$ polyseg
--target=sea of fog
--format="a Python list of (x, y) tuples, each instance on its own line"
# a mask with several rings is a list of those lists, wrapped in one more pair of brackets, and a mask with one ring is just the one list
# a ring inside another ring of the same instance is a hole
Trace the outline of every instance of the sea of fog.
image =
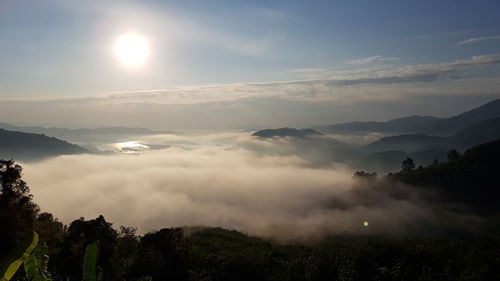
[(358, 181), (352, 178), (354, 171), (348, 166), (334, 161), (317, 163), (314, 156), (321, 155), (321, 151), (310, 158), (295, 152), (297, 148), (287, 139), (259, 139), (246, 132), (227, 132), (223, 133), (178, 135), (170, 134), (145, 136), (100, 144), (99, 148), (111, 153), (105, 153), (61, 156), (34, 163), (24, 163), (24, 177), (42, 210), (50, 212), (67, 224), (81, 217), (88, 219), (103, 215), (117, 227), (121, 225), (138, 227), (140, 234), (165, 227), (200, 226), (219, 226), (261, 236), (294, 239), (317, 237), (333, 233), (375, 234), (420, 232), (443, 224), (466, 224), (472, 227), (477, 222), (477, 218), (443, 212), (437, 207), (427, 203), (415, 189), (403, 185), (381, 181), (375, 184)]

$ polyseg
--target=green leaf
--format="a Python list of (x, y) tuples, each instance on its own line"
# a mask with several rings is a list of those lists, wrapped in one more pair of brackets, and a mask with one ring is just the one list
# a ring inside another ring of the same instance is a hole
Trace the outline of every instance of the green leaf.
[(37, 233), (33, 231), (33, 234), (22, 240), (19, 246), (9, 252), (5, 257), (0, 260), (0, 281), (7, 281), (11, 279), (21, 265), (30, 255), (33, 250), (37, 245), (39, 240)]
[(87, 245), (84, 257), (83, 270), (83, 281), (98, 281), (98, 275), (102, 275), (102, 271), (97, 268), (97, 261), (99, 253), (99, 245), (97, 241), (89, 245)]
[(29, 280), (34, 281), (48, 281), (52, 280), (48, 271), (48, 262), (49, 258), (48, 253), (48, 249), (45, 243), (39, 243), (37, 247), (35, 248), (33, 252), (24, 262), (24, 268), (27, 276)]
[(98, 266), (97, 269), (97, 275), (96, 277), (97, 281), (102, 281), (103, 272), (101, 268), (101, 267)]

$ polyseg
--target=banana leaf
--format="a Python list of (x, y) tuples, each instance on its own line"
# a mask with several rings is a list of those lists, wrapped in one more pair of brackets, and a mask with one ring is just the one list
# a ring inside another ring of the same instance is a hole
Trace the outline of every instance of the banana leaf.
[(7, 281), (11, 279), (21, 265), (30, 255), (34, 249), (37, 245), (39, 240), (37, 233), (33, 231), (32, 235), (30, 235), (21, 241), (20, 245), (12, 250), (4, 257), (0, 261), (0, 281)]
[(98, 242), (95, 242), (87, 246), (84, 256), (83, 269), (83, 281), (98, 281), (102, 280), (102, 270), (97, 266), (97, 262), (99, 254), (99, 246)]
[(32, 253), (24, 262), (24, 268), (27, 276), (29, 280), (34, 281), (48, 281), (52, 280), (48, 271), (48, 264), (49, 258), (48, 253), (48, 249), (45, 243), (39, 243)]

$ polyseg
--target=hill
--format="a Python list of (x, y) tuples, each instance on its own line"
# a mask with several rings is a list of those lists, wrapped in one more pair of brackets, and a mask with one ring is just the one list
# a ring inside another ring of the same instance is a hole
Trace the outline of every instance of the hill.
[(442, 120), (433, 126), (429, 127), (429, 129), (423, 132), (431, 134), (442, 135), (448, 135), (456, 133), (461, 130), (476, 123), (487, 120), (492, 119), (500, 118), (500, 98), (487, 103), (479, 107), (455, 116)]
[(364, 150), (372, 152), (379, 152), (393, 150), (399, 150), (407, 152), (413, 152), (430, 149), (435, 148), (433, 149), (439, 148), (444, 138), (435, 136), (431, 136), (423, 134), (408, 134), (406, 135), (402, 135), (386, 137), (371, 143), (363, 147)]
[(395, 119), (385, 122), (361, 122), (357, 121), (355, 122), (343, 123), (325, 126), (317, 126), (313, 128), (325, 133), (348, 134), (366, 132), (376, 132), (389, 134), (402, 133), (421, 133), (440, 136), (448, 136), (456, 133), (475, 123), (496, 118), (500, 118), (500, 99), (497, 99), (469, 111), (447, 118), (439, 118), (428, 116), (411, 116)]
[(422, 132), (426, 130), (429, 126), (433, 126), (443, 119), (430, 116), (409, 116), (400, 118), (393, 119), (386, 122), (378, 122), (374, 121), (364, 122), (357, 121), (326, 126), (317, 126), (313, 128), (325, 133), (349, 134), (354, 133), (372, 132), (387, 133), (405, 133)]
[(451, 136), (447, 137), (431, 136), (423, 134), (413, 134), (385, 137), (369, 144), (363, 147), (364, 150), (371, 152), (378, 152), (395, 150), (399, 150), (407, 152), (414, 152), (432, 149), (437, 150), (444, 150), (455, 149), (464, 150), (468, 148), (498, 139), (500, 139), (500, 118), (493, 119), (482, 121), (469, 126), (455, 134)]
[(167, 131), (159, 131), (146, 128), (109, 127), (93, 128), (80, 128), (76, 129), (55, 127), (25, 126), (15, 126), (3, 123), (0, 123), (0, 127), (6, 130), (23, 132), (28, 133), (42, 134), (78, 143), (80, 142), (112, 140), (136, 136), (162, 134), (168, 134), (173, 132)]
[(419, 186), (429, 187), (440, 192), (447, 201), (467, 203), (477, 207), (484, 211), (499, 210), (498, 201), (500, 194), (500, 190), (498, 187), (498, 170), (500, 159), (500, 140), (480, 145), (467, 150), (462, 156), (455, 160), (443, 163), (436, 163), (424, 168), (415, 169), (407, 171), (403, 171), (387, 176), (391, 179), (401, 181), (408, 184)]
[(322, 136), (323, 134), (315, 130), (311, 129), (298, 129), (290, 128), (286, 128), (272, 129), (268, 129), (260, 130), (251, 135), (253, 136), (257, 136), (261, 138), (284, 137), (295, 137), (304, 138), (312, 136)]
[[(262, 141), (266, 141), (266, 145), (259, 145), (260, 141), (258, 142), (240, 143), (245, 148), (263, 154), (288, 156), (292, 153), (310, 162), (311, 165), (318, 166), (327, 165), (333, 162), (351, 164), (357, 163), (359, 159), (362, 159), (365, 153), (360, 151), (357, 147), (344, 143), (332, 137), (323, 134), (312, 129), (278, 128), (280, 129), (267, 129), (258, 131), (251, 135)], [(272, 142), (275, 145), (267, 145)], [(287, 141), (282, 141), (284, 137)]]
[(24, 161), (32, 161), (60, 155), (75, 154), (88, 153), (88, 151), (81, 147), (53, 137), (49, 137), (41, 134), (37, 134), (11, 131), (0, 129), (0, 158), (7, 159), (12, 159)]
[(462, 149), (467, 148), (495, 140), (500, 139), (500, 118), (493, 119), (482, 121), (474, 124), (460, 131), (451, 137), (449, 141), (451, 145), (457, 148)]

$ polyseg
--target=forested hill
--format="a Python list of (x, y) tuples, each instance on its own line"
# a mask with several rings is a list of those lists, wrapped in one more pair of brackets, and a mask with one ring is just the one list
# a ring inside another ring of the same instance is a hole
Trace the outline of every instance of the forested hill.
[(439, 163), (435, 163), (425, 168), (409, 169), (403, 170), (399, 173), (388, 175), (389, 178), (418, 186), (424, 186), (436, 188), (444, 194), (448, 200), (471, 204), (480, 207), (484, 210), (485, 208), (497, 210), (500, 210), (499, 199), (500, 194), (498, 170), (500, 166), (500, 140), (477, 146), (467, 150), (462, 156), (451, 154), (449, 162)]
[(37, 134), (11, 131), (0, 129), (0, 158), (7, 159), (13, 159), (23, 161), (32, 161), (60, 155), (75, 154), (88, 153), (88, 151), (81, 147), (53, 137), (49, 137), (41, 134)]

